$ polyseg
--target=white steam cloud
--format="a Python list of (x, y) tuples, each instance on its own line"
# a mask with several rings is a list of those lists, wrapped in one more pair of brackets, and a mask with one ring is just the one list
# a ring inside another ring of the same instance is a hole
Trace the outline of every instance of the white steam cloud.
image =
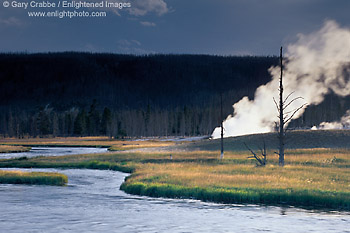
[[(284, 73), (283, 80), (285, 97), (290, 93), (294, 92), (292, 97), (302, 96), (304, 100), (294, 102), (287, 108), (290, 110), (296, 109), (304, 103), (312, 104), (316, 105), (322, 102), (326, 94), (331, 91), (340, 96), (346, 96), (350, 94), (350, 79), (349, 75), (350, 71), (350, 30), (339, 26), (335, 21), (328, 20), (320, 30), (307, 35), (300, 34), (296, 43), (288, 46), (285, 54)], [(273, 97), (278, 98), (278, 88), (280, 73), (280, 67), (271, 67), (269, 70), (272, 76), (272, 80), (265, 85), (261, 86), (256, 90), (254, 100), (250, 100), (246, 96), (233, 105), (234, 111), (233, 115), (228, 116), (223, 124), (225, 137), (256, 133), (262, 133), (271, 132), (274, 128), (278, 113), (273, 102)], [(221, 128), (217, 127), (212, 134), (212, 138), (219, 138)], [(305, 110), (303, 107), (292, 119), (295, 119), (301, 116)]]
[(339, 120), (341, 121), (331, 122), (322, 122), (317, 128), (316, 126), (312, 127), (312, 130), (323, 129), (321, 130), (339, 129), (350, 129), (350, 110), (347, 110), (346, 114)]

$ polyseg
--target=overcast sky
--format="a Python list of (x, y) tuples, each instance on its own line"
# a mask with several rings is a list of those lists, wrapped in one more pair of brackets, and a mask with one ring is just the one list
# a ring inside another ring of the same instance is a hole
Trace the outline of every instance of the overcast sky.
[[(334, 20), (344, 27), (350, 27), (350, 0), (344, 0), (131, 0), (131, 7), (119, 11), (107, 9), (107, 17), (95, 18), (38, 18), (28, 17), (28, 11), (51, 11), (46, 8), (31, 8), (26, 10), (0, 5), (0, 52), (33, 52), (76, 51), (102, 52), (139, 54), (150, 53), (172, 53), (228, 55), (278, 55), (280, 45), (286, 45), (295, 41), (297, 33), (308, 33), (318, 30), (327, 18)], [(102, 9), (79, 9), (89, 11), (100, 10)], [(17, 0), (17, 2), (28, 2), (31, 0)], [(98, 2), (101, 0), (85, 0)], [(60, 0), (50, 0), (56, 3)], [(11, 4), (12, 0), (8, 0)]]

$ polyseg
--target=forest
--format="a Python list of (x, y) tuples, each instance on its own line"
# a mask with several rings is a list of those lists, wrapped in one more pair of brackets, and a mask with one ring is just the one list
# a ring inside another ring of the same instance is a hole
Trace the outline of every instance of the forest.
[[(139, 56), (129, 55), (64, 52), (64, 53), (18, 54), (0, 54), (0, 136), (5, 137), (27, 137), (86, 136), (105, 135), (117, 138), (129, 137), (210, 135), (215, 127), (220, 124), (220, 95), (223, 95), (223, 111), (225, 117), (233, 112), (232, 105), (245, 95), (252, 99), (257, 87), (272, 80), (268, 70), (271, 66), (278, 65), (278, 57), (234, 56), (186, 55), (149, 55)], [(321, 122), (339, 120), (350, 107), (350, 98), (339, 97), (330, 93), (320, 106), (309, 106), (304, 115), (290, 124), (294, 128), (309, 128)]]

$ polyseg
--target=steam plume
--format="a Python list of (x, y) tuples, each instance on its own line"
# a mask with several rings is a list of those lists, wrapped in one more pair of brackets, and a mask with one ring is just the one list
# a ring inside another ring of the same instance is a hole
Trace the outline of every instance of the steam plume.
[[(346, 96), (350, 94), (350, 32), (349, 28), (341, 28), (335, 21), (327, 20), (321, 29), (308, 35), (299, 34), (297, 42), (287, 47), (286, 57), (284, 67), (284, 89), (285, 96), (292, 92), (294, 97), (302, 96), (305, 99), (301, 102), (295, 101), (289, 106), (289, 110), (297, 109), (304, 102), (316, 105), (322, 102), (326, 94), (331, 91), (340, 96)], [(272, 131), (277, 120), (277, 111), (273, 101), (273, 97), (278, 98), (278, 82), (280, 74), (280, 67), (271, 67), (269, 70), (272, 76), (272, 80), (265, 85), (261, 86), (256, 90), (254, 100), (250, 100), (246, 96), (233, 105), (234, 111), (233, 115), (228, 116), (223, 125), (225, 131), (224, 136), (226, 137), (256, 133), (263, 133)], [(213, 139), (220, 137), (220, 128), (216, 128), (212, 134)], [(305, 107), (292, 118), (295, 119), (301, 116), (305, 110)]]
[(347, 110), (347, 111), (344, 116), (339, 120), (341, 121), (331, 122), (322, 122), (317, 128), (316, 126), (312, 127), (312, 130), (323, 129), (323, 130), (336, 129), (350, 129), (350, 110)]

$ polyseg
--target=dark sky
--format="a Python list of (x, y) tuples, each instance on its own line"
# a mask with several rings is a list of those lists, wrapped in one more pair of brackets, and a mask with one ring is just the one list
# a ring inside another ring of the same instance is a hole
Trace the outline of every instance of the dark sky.
[[(171, 53), (233, 55), (278, 55), (279, 46), (294, 42), (298, 33), (308, 33), (318, 30), (328, 18), (334, 20), (342, 26), (350, 27), (350, 0), (344, 0), (141, 0), (123, 1), (131, 3), (131, 7), (116, 11), (115, 8), (102, 9), (83, 8), (76, 11), (106, 11), (108, 16), (98, 18), (86, 17), (64, 18), (50, 17), (29, 17), (27, 12), (38, 11), (76, 10), (72, 8), (36, 8), (22, 9), (3, 6), (4, 0), (0, 0), (0, 52), (37, 52), (60, 51), (82, 51), (138, 54), (153, 53)], [(29, 2), (32, 0), (17, 0), (17, 2)], [(102, 0), (81, 0), (99, 2)], [(49, 0), (57, 4), (59, 0)], [(113, 0), (107, 0), (111, 2), (118, 2)], [(11, 5), (13, 0), (8, 0)]]

